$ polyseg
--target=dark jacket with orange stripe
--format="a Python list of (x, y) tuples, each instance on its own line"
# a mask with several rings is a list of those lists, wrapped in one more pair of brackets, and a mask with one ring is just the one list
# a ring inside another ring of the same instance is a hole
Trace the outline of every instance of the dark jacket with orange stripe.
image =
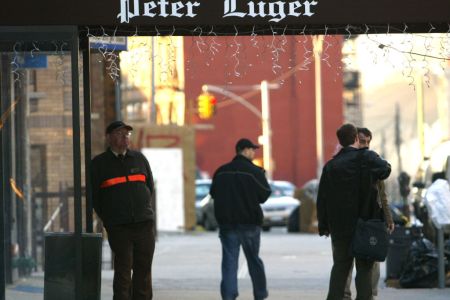
[(112, 151), (108, 149), (107, 151), (95, 157), (92, 161), (92, 177), (93, 205), (97, 214), (102, 220), (105, 226), (111, 225), (126, 224), (142, 222), (154, 219), (154, 212), (151, 205), (151, 198), (154, 191), (154, 184), (150, 166), (146, 158), (139, 152), (128, 150), (123, 158), (116, 157)]

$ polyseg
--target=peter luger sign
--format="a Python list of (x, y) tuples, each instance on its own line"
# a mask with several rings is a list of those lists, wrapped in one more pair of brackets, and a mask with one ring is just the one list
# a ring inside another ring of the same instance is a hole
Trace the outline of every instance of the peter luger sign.
[[(399, 32), (408, 24), (408, 30), (414, 32), (429, 32), (432, 27), (434, 32), (447, 32), (450, 21), (450, 0), (444, 0), (78, 0), (74, 1), (48, 0), (21, 0), (9, 1), (3, 0), (0, 9), (0, 26), (35, 26), (76, 25), (82, 28), (99, 26), (116, 27), (121, 34), (134, 34), (133, 27), (149, 31), (156, 27), (166, 29), (174, 26), (179, 34), (199, 34), (191, 30), (196, 27), (209, 28), (213, 25), (216, 32), (235, 33), (235, 26), (248, 30), (251, 26), (258, 26), (258, 31), (288, 26), (292, 29), (327, 27), (340, 29), (340, 33), (348, 34), (347, 25), (357, 26), (364, 31), (367, 25), (374, 25), (376, 31), (378, 25), (389, 24), (392, 31)], [(382, 30), (387, 26), (381, 26)]]
[[(278, 22), (289, 16), (294, 17), (299, 17), (301, 16), (310, 17), (314, 15), (316, 6), (319, 4), (318, 1), (286, 1), (264, 2), (260, 1), (224, 0), (223, 11), (223, 18), (229, 17), (246, 18), (268, 18), (268, 22)], [(194, 18), (199, 17), (198, 11), (201, 7), (201, 3), (196, 1), (174, 1), (164, 0), (144, 2), (140, 0), (120, 0), (120, 13), (117, 15), (121, 23), (128, 23), (133, 17), (147, 17), (152, 18), (159, 17)], [(239, 9), (237, 5), (237, 1), (246, 2), (244, 8)], [(213, 2), (218, 0), (209, 0)]]

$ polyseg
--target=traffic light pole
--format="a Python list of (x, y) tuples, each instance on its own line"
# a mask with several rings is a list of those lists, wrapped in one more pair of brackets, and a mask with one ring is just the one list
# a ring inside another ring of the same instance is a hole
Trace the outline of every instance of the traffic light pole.
[[(279, 88), (279, 84), (271, 84), (267, 81), (263, 80), (260, 85), (245, 86), (246, 89), (259, 89), (261, 92), (261, 111), (256, 107), (244, 98), (230, 91), (228, 85), (227, 88), (220, 86), (207, 84), (203, 85), (202, 90), (204, 93), (211, 92), (215, 92), (223, 95), (243, 105), (258, 117), (262, 122), (262, 134), (263, 156), (263, 166), (266, 171), (267, 177), (268, 179), (272, 179), (273, 173), (273, 164), (272, 153), (271, 136), (270, 105), (269, 89), (274, 89)], [(237, 87), (242, 89), (242, 86)]]
[(264, 80), (261, 83), (261, 102), (262, 124), (263, 150), (263, 161), (264, 169), (266, 170), (266, 174), (268, 179), (272, 179), (273, 175), (272, 147), (271, 139), (272, 131), (271, 133), (270, 110), (270, 106), (269, 89), (268, 82)]
[(312, 40), (313, 44), (314, 59), (315, 65), (314, 69), (315, 71), (315, 114), (316, 136), (316, 148), (317, 166), (316, 173), (317, 178), (320, 178), (324, 162), (323, 139), (322, 109), (322, 85), (321, 62), (321, 57), (323, 49), (323, 42), (324, 38), (321, 34), (317, 36), (313, 36)]

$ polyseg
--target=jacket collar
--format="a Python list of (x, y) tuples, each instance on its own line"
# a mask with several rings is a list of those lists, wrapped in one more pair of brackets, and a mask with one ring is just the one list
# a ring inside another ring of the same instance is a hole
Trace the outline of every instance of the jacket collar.
[[(125, 155), (124, 153), (125, 158), (127, 156), (131, 156), (131, 157), (135, 156), (134, 151), (133, 151), (129, 149), (127, 149)], [(109, 146), (107, 152), (111, 155), (115, 157), (117, 157), (118, 154), (113, 151), (112, 150)]]
[(253, 162), (244, 156), (240, 154), (237, 154), (233, 159), (233, 161), (245, 161), (251, 163)]
[(349, 146), (342, 148), (335, 156), (335, 157), (341, 155), (341, 154), (353, 151), (357, 151), (361, 149), (359, 149), (351, 146)]

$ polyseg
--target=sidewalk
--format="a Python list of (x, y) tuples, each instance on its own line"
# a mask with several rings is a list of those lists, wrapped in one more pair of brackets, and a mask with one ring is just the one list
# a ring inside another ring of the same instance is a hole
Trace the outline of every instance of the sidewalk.
[[(217, 233), (198, 232), (159, 235), (154, 258), (153, 271), (154, 300), (220, 300), (220, 274), (221, 248)], [(266, 267), (269, 296), (268, 300), (322, 300), (326, 298), (331, 264), (331, 248), (329, 239), (320, 238), (316, 235), (298, 234), (288, 234), (284, 231), (273, 230), (268, 233), (263, 233), (261, 243), (261, 255)], [(385, 264), (382, 262), (378, 300), (395, 300), (399, 299), (416, 300), (450, 300), (450, 289), (402, 289), (386, 288), (383, 281), (385, 273)], [(43, 300), (44, 274), (41, 272), (7, 287), (6, 300)], [(237, 300), (253, 300), (252, 293), (252, 287), (245, 261), (241, 256), (238, 276), (240, 296)], [(101, 300), (112, 300), (113, 270), (102, 270)]]
[[(205, 287), (202, 289), (181, 289), (176, 287), (180, 284), (175, 280), (156, 280), (154, 283), (154, 300), (220, 300), (219, 289), (219, 282), (213, 284), (205, 282)], [(448, 300), (450, 297), (450, 288), (442, 289), (397, 289), (384, 287), (379, 289), (379, 296), (375, 299), (384, 300), (395, 300), (399, 299), (418, 300)], [(7, 286), (6, 296), (6, 300), (43, 300), (43, 273), (38, 273), (29, 278), (23, 280), (12, 286)], [(310, 300), (321, 300), (325, 299), (327, 287), (321, 286), (315, 286), (312, 284), (309, 289), (297, 289), (293, 288), (280, 290), (275, 288), (269, 290), (269, 299), (278, 300), (297, 300), (301, 299)], [(107, 271), (102, 281), (101, 300), (112, 300), (112, 281), (108, 278), (112, 275)], [(238, 300), (252, 300), (251, 283), (249, 279), (239, 281), (241, 293)], [(184, 281), (183, 287), (187, 284)]]

